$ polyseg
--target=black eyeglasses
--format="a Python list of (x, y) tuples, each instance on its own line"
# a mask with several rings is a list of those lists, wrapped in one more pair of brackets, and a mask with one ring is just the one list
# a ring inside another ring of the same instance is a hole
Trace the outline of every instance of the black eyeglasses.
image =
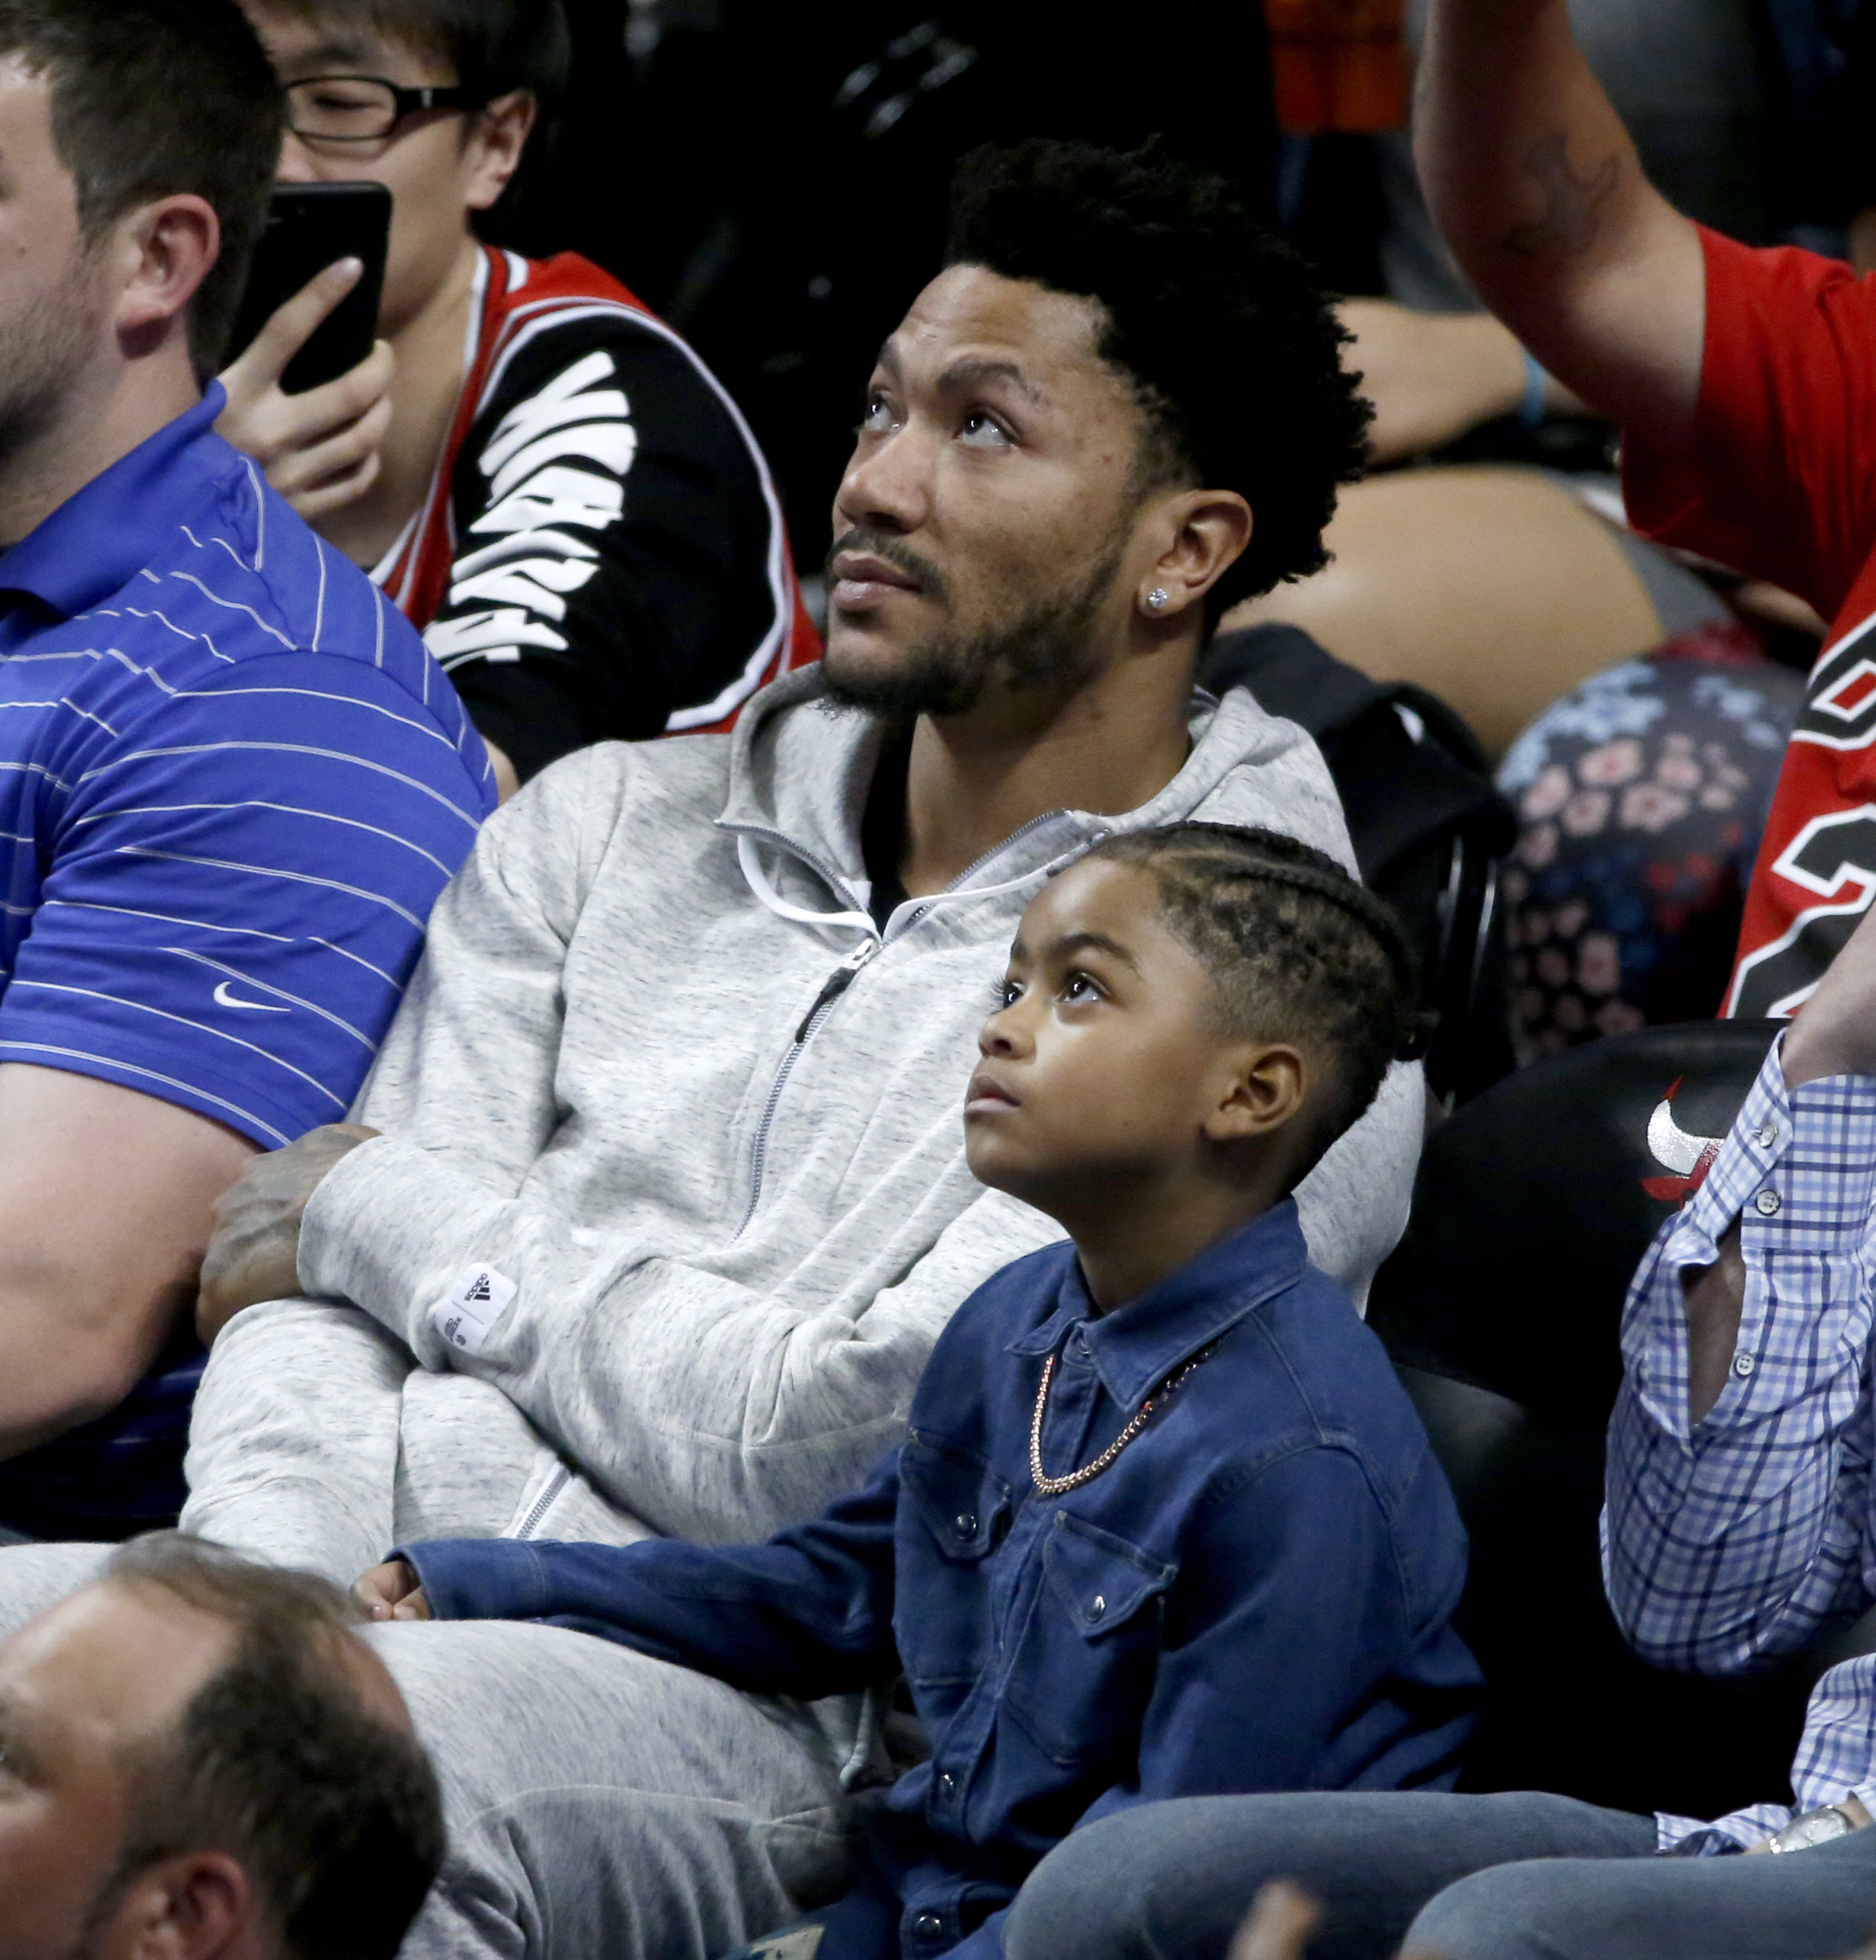
[(487, 106), (475, 92), (460, 87), (405, 88), (380, 78), (351, 75), (310, 78), (287, 87), (289, 127), (304, 141), (313, 143), (360, 144), (386, 142), (410, 116), (434, 110), (472, 110)]

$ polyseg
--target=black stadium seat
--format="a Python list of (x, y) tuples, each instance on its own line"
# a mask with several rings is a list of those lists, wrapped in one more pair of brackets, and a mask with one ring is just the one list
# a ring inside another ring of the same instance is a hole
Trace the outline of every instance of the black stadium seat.
[(1678, 1677), (1643, 1665), (1625, 1647), (1601, 1594), (1598, 1533), (1605, 1424), (1620, 1376), (1618, 1323), (1629, 1279), (1659, 1223), (1674, 1211), (1707, 1140), (1723, 1138), (1757, 1073), (1777, 1023), (1709, 1022), (1657, 1028), (1595, 1042), (1508, 1077), (1461, 1109), (1429, 1138), (1407, 1236), (1375, 1279), (1369, 1315), (1420, 1411), (1454, 1488), (1471, 1538), (1472, 1569), (1461, 1623), (1487, 1675), (1490, 1697), (1465, 1780), (1476, 1790), (1544, 1788), (1622, 1808), (1713, 1817), (1752, 1800), (1789, 1800), (1788, 1770), (1810, 1684), (1827, 1664), (1876, 1647), (1876, 1613), (1750, 1676), (1722, 1681)]

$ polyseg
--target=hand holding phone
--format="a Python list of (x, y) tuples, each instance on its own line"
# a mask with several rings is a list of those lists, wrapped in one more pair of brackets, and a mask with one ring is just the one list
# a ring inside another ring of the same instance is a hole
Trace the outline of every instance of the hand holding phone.
[(393, 200), (386, 186), (369, 180), (278, 185), (271, 195), (267, 223), (256, 248), (230, 343), (231, 360), (243, 355), (286, 305), (323, 273), (344, 260), (357, 260), (361, 270), (322, 316), (280, 376), (280, 386), (288, 395), (307, 392), (351, 371), (369, 355), (374, 343), (388, 251)]
[(221, 375), (228, 405), (217, 423), (218, 433), (260, 464), (270, 483), (308, 522), (355, 501), (375, 481), (380, 469), (380, 450), (390, 425), (395, 358), (388, 345), (379, 341), (360, 363), (335, 379), (302, 393), (288, 393), (281, 377), (320, 327), (356, 287), (364, 269), (351, 258), (321, 271), (269, 318), (247, 348)]

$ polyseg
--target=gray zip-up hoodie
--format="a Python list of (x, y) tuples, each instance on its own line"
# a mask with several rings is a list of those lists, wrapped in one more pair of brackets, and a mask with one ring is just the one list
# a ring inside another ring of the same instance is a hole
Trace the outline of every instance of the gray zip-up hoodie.
[[(1240, 691), (1195, 706), (1194, 749), (1172, 784), (1124, 817), (1057, 811), (1027, 824), (941, 894), (901, 904), (880, 933), (870, 917), (859, 826), (881, 738), (869, 718), (828, 713), (812, 668), (758, 696), (732, 736), (596, 747), (557, 764), (493, 819), (432, 917), (428, 950), (359, 1105), (359, 1118), (386, 1131), (341, 1161), (307, 1209), (299, 1261), (307, 1300), (268, 1303), (238, 1316), (215, 1347), (191, 1430), (189, 1529), (348, 1581), (399, 1538), (504, 1534), (626, 1542), (653, 1531), (710, 1542), (758, 1539), (854, 1484), (900, 1431), (920, 1369), (949, 1314), (993, 1270), (1061, 1234), (1051, 1220), (972, 1179), (962, 1156), (962, 1096), (1016, 920), (1049, 873), (1108, 833), (1193, 816), (1283, 829), (1351, 862), (1337, 799), (1314, 743)], [(1359, 1293), (1403, 1228), (1423, 1118), (1420, 1070), (1396, 1065), (1378, 1102), (1299, 1189), (1314, 1258)]]

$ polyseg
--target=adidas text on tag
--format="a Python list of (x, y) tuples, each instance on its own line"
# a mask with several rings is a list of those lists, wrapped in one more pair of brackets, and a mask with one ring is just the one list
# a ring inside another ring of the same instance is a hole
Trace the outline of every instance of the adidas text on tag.
[(491, 1330), (517, 1293), (517, 1284), (491, 1266), (479, 1264), (461, 1271), (445, 1295), (431, 1306), (428, 1318), (444, 1341), (453, 1348), (472, 1354), (479, 1353)]

